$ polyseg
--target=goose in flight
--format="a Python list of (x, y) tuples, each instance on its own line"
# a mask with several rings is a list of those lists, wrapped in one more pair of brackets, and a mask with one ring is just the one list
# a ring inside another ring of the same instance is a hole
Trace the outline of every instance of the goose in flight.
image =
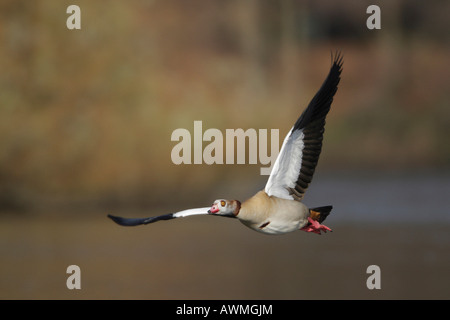
[(297, 230), (316, 233), (331, 231), (329, 227), (321, 224), (331, 212), (332, 206), (309, 208), (301, 202), (311, 181), (321, 152), (325, 121), (338, 86), (342, 70), (343, 58), (338, 52), (332, 59), (332, 65), (328, 75), (321, 87), (311, 101), (308, 106), (295, 123), (285, 138), (268, 180), (265, 188), (243, 203), (237, 200), (230, 200), (220, 199), (215, 201), (211, 207), (198, 208), (146, 218), (125, 218), (109, 215), (107, 216), (121, 226), (133, 226), (151, 223), (162, 220), (167, 220), (194, 215), (210, 215), (235, 218), (251, 229), (267, 234), (283, 234)]

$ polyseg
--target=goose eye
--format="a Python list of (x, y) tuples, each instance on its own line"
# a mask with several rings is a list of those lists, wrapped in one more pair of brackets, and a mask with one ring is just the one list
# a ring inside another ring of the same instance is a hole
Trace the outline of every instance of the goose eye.
[(224, 207), (226, 203), (224, 203), (226, 202), (222, 200), (220, 203), (222, 207)]

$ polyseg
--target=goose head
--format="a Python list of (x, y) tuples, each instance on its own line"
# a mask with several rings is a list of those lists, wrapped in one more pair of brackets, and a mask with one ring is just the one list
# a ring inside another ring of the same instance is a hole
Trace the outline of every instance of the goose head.
[(238, 215), (241, 205), (241, 203), (237, 200), (233, 200), (217, 199), (219, 200), (215, 200), (212, 206), (208, 212), (210, 214), (218, 215), (222, 216), (231, 217), (235, 217)]

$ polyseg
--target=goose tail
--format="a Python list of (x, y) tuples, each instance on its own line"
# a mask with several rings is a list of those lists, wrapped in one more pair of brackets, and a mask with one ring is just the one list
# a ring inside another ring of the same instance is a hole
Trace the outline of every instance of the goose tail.
[(310, 210), (310, 215), (312, 219), (317, 221), (320, 223), (322, 223), (327, 217), (331, 212), (333, 207), (331, 206), (322, 206), (324, 207), (320, 207), (312, 208)]

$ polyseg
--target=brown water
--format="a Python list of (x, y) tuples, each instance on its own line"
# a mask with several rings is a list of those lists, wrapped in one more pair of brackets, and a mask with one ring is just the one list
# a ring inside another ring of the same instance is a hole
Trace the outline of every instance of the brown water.
[[(299, 231), (283, 236), (268, 236), (251, 231), (235, 220), (209, 216), (197, 216), (136, 227), (119, 227), (106, 218), (106, 212), (94, 212), (75, 215), (62, 212), (44, 214), (0, 215), (0, 299), (450, 299), (450, 223), (444, 218), (448, 212), (448, 199), (441, 197), (438, 204), (435, 198), (430, 199), (434, 204), (427, 213), (426, 219), (421, 219), (428, 200), (424, 197), (418, 211), (408, 210), (412, 219), (407, 219), (401, 208), (414, 208), (408, 195), (390, 198), (382, 191), (385, 201), (377, 208), (375, 199), (362, 210), (362, 206), (345, 206), (346, 199), (332, 199), (335, 208), (326, 223), (335, 231), (320, 236)], [(74, 264), (81, 268), (81, 290), (69, 290), (66, 286), (66, 267)], [(369, 275), (365, 272), (369, 265), (378, 265), (381, 270), (381, 289), (369, 290), (365, 284)], [(349, 181), (346, 190), (354, 197), (359, 190), (360, 202), (372, 200), (373, 194), (364, 198), (369, 192), (360, 181), (353, 186)], [(392, 190), (402, 190), (412, 184), (410, 180), (388, 184)], [(325, 193), (336, 181), (332, 178), (322, 180), (320, 192)], [(441, 190), (433, 193), (446, 192), (444, 180), (436, 179), (428, 188), (437, 187)], [(390, 221), (384, 205), (394, 212), (396, 205), (400, 216)], [(130, 212), (126, 216), (143, 217), (150, 213)], [(311, 201), (315, 201), (317, 191), (311, 190)]]

